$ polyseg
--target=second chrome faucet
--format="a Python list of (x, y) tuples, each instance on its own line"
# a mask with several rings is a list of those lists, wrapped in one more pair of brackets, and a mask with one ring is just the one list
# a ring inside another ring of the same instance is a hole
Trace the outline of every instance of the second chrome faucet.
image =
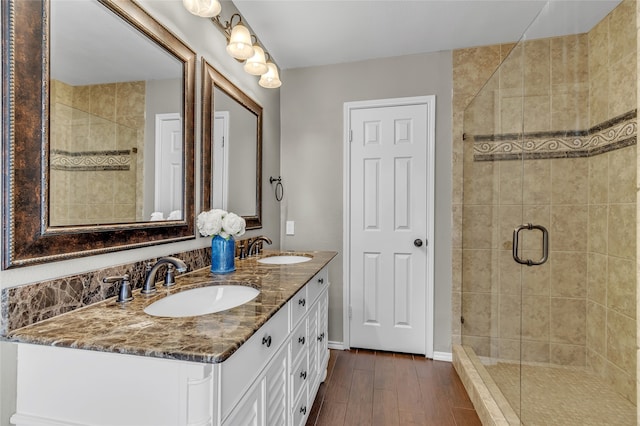
[(141, 292), (141, 294), (154, 294), (156, 291), (156, 274), (160, 267), (166, 264), (168, 268), (165, 277), (163, 286), (168, 287), (175, 284), (174, 271), (183, 272), (187, 272), (187, 265), (180, 259), (173, 257), (162, 257), (153, 265), (149, 264)]
[[(272, 240), (265, 236), (260, 236), (251, 241), (251, 242), (248, 246), (246, 255), (248, 256), (252, 256), (252, 253), (256, 255), (260, 253), (260, 244), (257, 243), (261, 241), (265, 242), (270, 245), (272, 244)], [(254, 253), (251, 252), (254, 251)]]

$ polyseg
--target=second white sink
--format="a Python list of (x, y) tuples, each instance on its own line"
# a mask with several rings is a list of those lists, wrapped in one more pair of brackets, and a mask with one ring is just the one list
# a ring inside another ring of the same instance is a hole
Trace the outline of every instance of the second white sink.
[(155, 302), (145, 308), (144, 312), (152, 316), (165, 317), (185, 317), (203, 315), (222, 311), (236, 307), (246, 303), (252, 300), (259, 294), (259, 290), (251, 287), (239, 285), (217, 285), (197, 288), (180, 292), (166, 297)]
[(269, 264), (275, 264), (280, 265), (301, 263), (306, 262), (311, 260), (311, 257), (306, 256), (294, 255), (279, 255), (275, 256), (271, 256), (263, 258), (257, 260), (258, 263)]

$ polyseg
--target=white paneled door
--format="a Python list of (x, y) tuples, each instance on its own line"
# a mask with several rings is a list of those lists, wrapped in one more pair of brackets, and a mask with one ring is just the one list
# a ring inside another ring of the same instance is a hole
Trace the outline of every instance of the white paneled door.
[(178, 113), (156, 114), (156, 131), (155, 194), (154, 211), (163, 213), (165, 219), (172, 211), (179, 210), (182, 215), (183, 202), (182, 195), (184, 191), (183, 184), (184, 180), (183, 159), (182, 120)]
[(430, 244), (431, 199), (430, 143), (433, 137), (434, 97), (426, 97), (428, 102), (349, 109), (350, 206), (349, 211), (349, 287), (350, 347), (357, 347), (428, 355), (433, 350), (427, 347), (427, 327), (432, 327), (431, 303), (428, 252), (433, 249)]

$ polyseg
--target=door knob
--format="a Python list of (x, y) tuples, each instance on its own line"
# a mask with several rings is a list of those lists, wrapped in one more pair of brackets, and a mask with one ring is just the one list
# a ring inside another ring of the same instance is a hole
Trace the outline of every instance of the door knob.
[(423, 243), (421, 239), (418, 239), (414, 240), (414, 244), (416, 247), (420, 247), (424, 244)]

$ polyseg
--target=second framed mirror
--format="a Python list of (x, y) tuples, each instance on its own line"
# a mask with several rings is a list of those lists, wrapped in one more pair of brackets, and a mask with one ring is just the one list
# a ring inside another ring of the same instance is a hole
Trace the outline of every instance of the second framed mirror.
[(262, 227), (261, 219), (262, 203), (262, 107), (203, 59), (202, 64), (203, 79), (202, 98), (202, 186), (203, 190), (202, 211), (217, 207), (245, 217), (247, 229), (257, 229)]

